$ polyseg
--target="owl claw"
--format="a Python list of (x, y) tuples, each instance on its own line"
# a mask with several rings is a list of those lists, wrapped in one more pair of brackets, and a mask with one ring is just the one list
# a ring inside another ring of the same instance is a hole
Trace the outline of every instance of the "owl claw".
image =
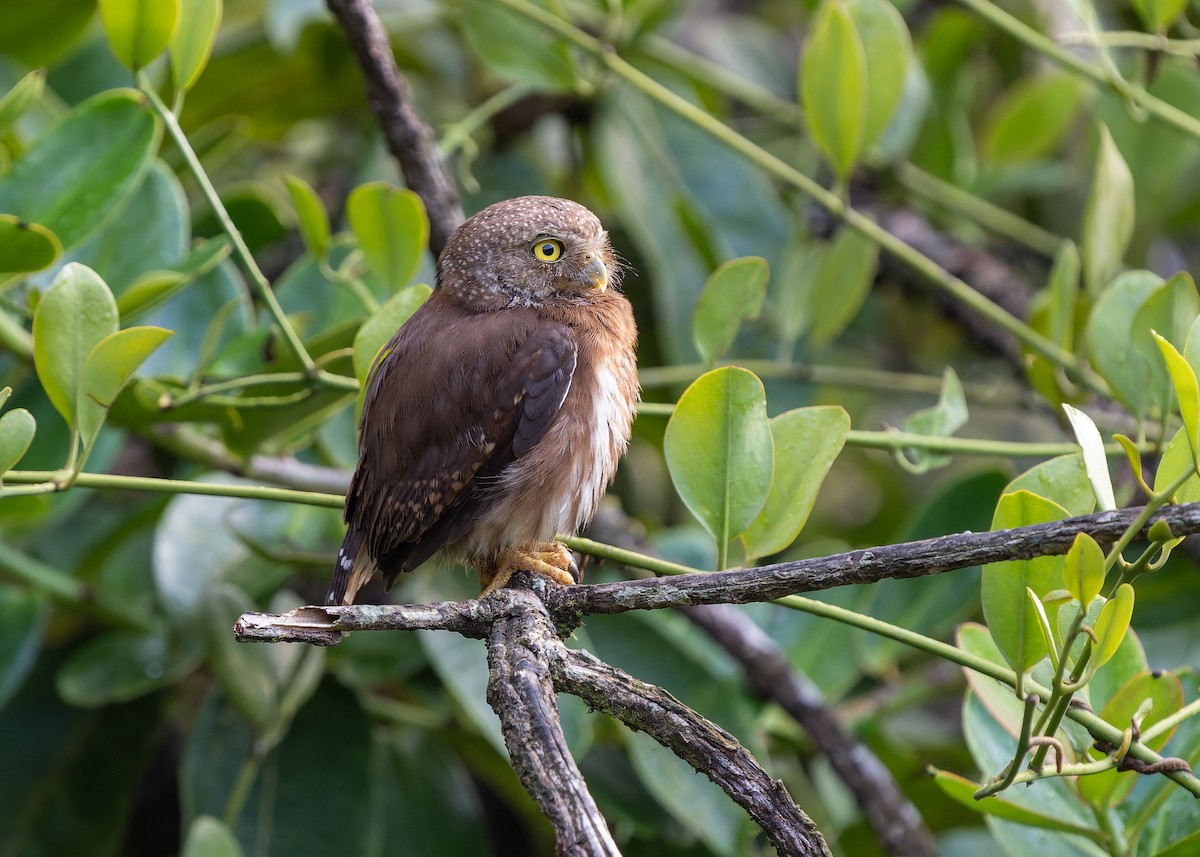
[(529, 548), (510, 549), (499, 556), (492, 567), (481, 572), (481, 581), (484, 585), (480, 599), (498, 589), (506, 587), (517, 572), (524, 571), (542, 575), (562, 585), (572, 585), (582, 580), (582, 573), (571, 552), (559, 542), (549, 542)]

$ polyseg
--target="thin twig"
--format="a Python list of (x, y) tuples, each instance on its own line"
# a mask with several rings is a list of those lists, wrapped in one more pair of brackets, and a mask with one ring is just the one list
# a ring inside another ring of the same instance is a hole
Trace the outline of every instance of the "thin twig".
[(436, 258), (450, 236), (463, 219), (457, 192), (437, 146), (435, 135), (416, 113), (412, 106), (407, 84), (397, 69), (386, 30), (368, 0), (326, 0), (347, 38), (365, 79), (370, 104), (393, 156), (397, 159), (409, 188), (421, 197), (430, 220), (429, 248)]

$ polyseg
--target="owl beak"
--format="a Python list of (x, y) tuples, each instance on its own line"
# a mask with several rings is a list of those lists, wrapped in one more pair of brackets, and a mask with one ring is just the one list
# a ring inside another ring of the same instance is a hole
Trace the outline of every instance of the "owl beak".
[(579, 272), (578, 278), (581, 283), (588, 287), (602, 292), (607, 289), (609, 281), (609, 272), (602, 257), (593, 251), (588, 251), (585, 256), (587, 263)]

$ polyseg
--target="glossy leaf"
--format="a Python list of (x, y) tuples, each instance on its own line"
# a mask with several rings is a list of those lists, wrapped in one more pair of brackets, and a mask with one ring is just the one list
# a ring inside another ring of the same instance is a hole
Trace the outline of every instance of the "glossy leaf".
[(51, 265), (63, 251), (57, 237), (51, 231), (37, 223), (27, 223), (12, 215), (0, 214), (0, 274), (40, 271)]
[(398, 292), (375, 312), (359, 329), (354, 339), (353, 356), (356, 377), (364, 388), (371, 368), (381, 349), (431, 294), (431, 287), (419, 284)]
[(234, 835), (222, 821), (211, 816), (205, 815), (195, 818), (188, 829), (181, 857), (243, 857), (244, 853)]
[(1084, 466), (1101, 510), (1108, 511), (1117, 509), (1103, 441), (1095, 424), (1087, 414), (1064, 403), (1063, 408), (1070, 423), (1082, 451)]
[(743, 320), (757, 320), (764, 301), (769, 272), (766, 260), (759, 257), (746, 257), (727, 262), (716, 269), (709, 278), (701, 294), (694, 313), (693, 332), (696, 345), (702, 360), (711, 366), (732, 346)]
[(803, 49), (800, 86), (801, 100), (813, 137), (837, 174), (844, 179), (857, 163), (863, 149), (867, 122), (868, 93), (867, 62), (862, 43), (846, 6), (839, 0), (824, 0), (818, 11)]
[(75, 424), (78, 428), (86, 450), (90, 447), (104, 420), (109, 408), (132, 378), (134, 373), (150, 354), (172, 335), (172, 331), (150, 326), (128, 328), (109, 335), (96, 344), (85, 361), (79, 383), (76, 418)]
[(128, 68), (134, 71), (145, 67), (167, 48), (179, 24), (180, 12), (180, 0), (98, 0), (100, 17), (111, 48), (119, 60)]
[(825, 477), (842, 448), (851, 426), (849, 415), (839, 406), (817, 406), (789, 411), (770, 419), (769, 424), (774, 450), (773, 476), (770, 490), (763, 508), (743, 534), (748, 558), (755, 558), (776, 554), (790, 546), (803, 528), (811, 512)]
[(143, 96), (131, 90), (108, 90), (76, 106), (14, 161), (8, 173), (0, 181), (0, 211), (13, 214), (27, 222), (36, 222), (55, 233), (65, 250), (70, 250), (98, 227), (134, 191), (149, 165), (158, 133), (157, 120), (146, 105)]
[(745, 530), (763, 509), (772, 483), (773, 447), (766, 411), (765, 392), (761, 382), (752, 372), (734, 367), (725, 367), (703, 374), (683, 393), (667, 426), (664, 441), (664, 452), (673, 482), (686, 506), (723, 547)]
[(397, 188), (382, 181), (358, 186), (350, 195), (347, 202), (347, 215), (350, 225), (371, 269), (386, 282), (393, 293), (409, 283), (419, 266), (428, 241), (429, 223), (420, 197), (410, 190)]
[(62, 698), (71, 705), (90, 708), (131, 700), (173, 683), (197, 667), (202, 657), (203, 647), (194, 635), (169, 636), (162, 632), (136, 632), (114, 631), (93, 638), (75, 650), (58, 672), (57, 689)]
[(76, 263), (70, 263), (61, 270), (38, 304), (33, 322), (34, 360), (38, 375), (49, 399), (71, 427), (76, 425), (77, 403), (85, 363), (92, 350), (101, 340), (117, 331), (118, 324), (116, 304), (107, 286), (93, 270)]
[[(35, 69), (27, 74), (0, 98), (0, 132), (4, 131), (15, 122), (33, 105), (43, 96), (46, 73), (44, 69)], [(0, 248), (4, 242), (0, 240)]]
[(200, 241), (173, 269), (151, 270), (137, 277), (117, 298), (117, 304), (121, 319), (125, 321), (151, 310), (168, 300), (195, 281), (209, 273), (231, 253), (231, 246), (225, 236)]
[[(1088, 324), (1088, 345), (1093, 365), (1122, 401), (1139, 414), (1147, 413), (1154, 401), (1151, 364), (1141, 358), (1135, 340), (1134, 323), (1142, 306), (1163, 284), (1163, 280), (1155, 274), (1145, 271), (1131, 271), (1118, 276), (1100, 296), (1093, 307)], [(1156, 352), (1147, 356), (1155, 358), (1155, 367), (1162, 364)], [(1147, 330), (1145, 335), (1147, 344), (1153, 347)]]
[(18, 408), (0, 414), (0, 484), (3, 484), (3, 475), (18, 464), (31, 445), (36, 431), (36, 420), (25, 408)]
[[(948, 367), (944, 371), (941, 391), (938, 402), (935, 406), (919, 410), (905, 420), (904, 431), (913, 434), (932, 437), (949, 437), (965, 424), (968, 418), (966, 399), (960, 380), (952, 368)], [(896, 450), (897, 461), (907, 470), (914, 473), (923, 473), (932, 468), (944, 466), (950, 462), (950, 455), (932, 452), (919, 448)]]
[(1076, 537), (1065, 559), (1063, 575), (1066, 588), (1076, 600), (1083, 604), (1090, 604), (1100, 593), (1105, 579), (1104, 552), (1091, 536), (1081, 532)]
[(1130, 584), (1124, 583), (1117, 590), (1113, 597), (1104, 605), (1094, 626), (1097, 638), (1089, 668), (1094, 669), (1100, 667), (1115, 654), (1129, 627), (1134, 604), (1134, 590)]
[(867, 297), (874, 278), (878, 256), (878, 249), (874, 242), (847, 228), (841, 230), (822, 259), (808, 303), (810, 322), (808, 330), (809, 348), (819, 348), (833, 341), (855, 317)]
[[(1162, 492), (1185, 472), (1195, 472), (1196, 466), (1195, 459), (1192, 453), (1190, 439), (1185, 429), (1180, 428), (1168, 444), (1160, 460), (1155, 475), (1154, 488), (1155, 492)], [(1200, 501), (1200, 476), (1193, 475), (1174, 495), (1174, 502), (1183, 503)]]
[(937, 771), (934, 776), (936, 783), (943, 793), (957, 802), (982, 814), (1019, 823), (1027, 826), (1069, 833), (1091, 834), (1091, 829), (1065, 821), (1057, 816), (1037, 811), (1008, 799), (1004, 794), (990, 796), (982, 800), (976, 800), (973, 795), (983, 785), (974, 783), (958, 775), (945, 771)]
[(1083, 219), (1081, 249), (1085, 280), (1089, 293), (1096, 297), (1105, 288), (1121, 268), (1123, 256), (1133, 232), (1135, 221), (1135, 211), (1133, 178), (1107, 127), (1100, 125), (1100, 140), (1090, 193), (1086, 205)]
[(863, 146), (869, 146), (879, 141), (891, 122), (902, 100), (913, 52), (911, 37), (902, 15), (894, 5), (886, 0), (846, 0), (845, 4), (861, 43), (866, 64), (867, 91)]
[(1096, 503), (1095, 493), (1087, 476), (1081, 452), (1057, 457), (1034, 466), (1009, 482), (1003, 493), (1025, 490), (1047, 499), (1063, 507), (1070, 516), (1084, 515), (1093, 511)]
[(95, 0), (45, 0), (45, 2), (5, 4), (3, 24), (0, 28), (0, 52), (17, 59), (29, 67), (46, 66), (77, 43), (89, 24), (95, 12)]
[(21, 686), (33, 665), (42, 643), (43, 635), (49, 611), (45, 596), (33, 590), (10, 585), (0, 585), (0, 710)]
[(1022, 78), (992, 104), (984, 121), (980, 142), (981, 157), (994, 164), (1008, 164), (1029, 161), (1050, 156), (1055, 152), (1074, 123), (1084, 90), (1073, 76), (1062, 73), (1041, 73)]
[(222, 15), (222, 0), (181, 0), (179, 24), (169, 46), (172, 75), (176, 89), (181, 92), (191, 89), (205, 68), (218, 32)]
[[(1023, 673), (1048, 653), (1037, 626), (1037, 619), (1027, 599), (1026, 588), (1030, 589), (1039, 598), (1054, 589), (1062, 588), (1062, 557), (1038, 557), (1030, 560), (1016, 560), (991, 563), (984, 565), (981, 594), (984, 614), (988, 628), (1008, 663), (1019, 673)], [(991, 528), (996, 531), (1067, 518), (1067, 511), (1057, 504), (1026, 491), (1020, 491), (1001, 496)]]
[(317, 193), (307, 182), (295, 176), (287, 175), (284, 179), (298, 218), (301, 234), (309, 251), (316, 259), (323, 260), (328, 256), (331, 229), (328, 215)]
[(1181, 352), (1185, 349), (1187, 337), (1193, 322), (1200, 314), (1200, 296), (1190, 275), (1184, 272), (1173, 276), (1148, 295), (1135, 314), (1131, 328), (1131, 340), (1139, 362), (1148, 378), (1145, 394), (1147, 414), (1158, 415), (1172, 407), (1172, 378), (1164, 363), (1160, 349), (1154, 339), (1155, 331)]
[(1156, 332), (1151, 332), (1161, 352), (1169, 373), (1195, 460), (1200, 461), (1200, 389), (1195, 372), (1187, 361), (1172, 344)]
[(1156, 33), (1164, 33), (1186, 9), (1188, 4), (1187, 0), (1132, 0), (1132, 4), (1145, 24), (1147, 30)]

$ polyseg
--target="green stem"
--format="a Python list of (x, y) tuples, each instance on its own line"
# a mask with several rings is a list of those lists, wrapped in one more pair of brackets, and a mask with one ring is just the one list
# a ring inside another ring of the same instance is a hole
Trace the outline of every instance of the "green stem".
[(1015, 781), (1019, 773), (1024, 759), (1029, 750), (1032, 733), (1033, 718), (1037, 708), (1038, 698), (1032, 695), (1025, 698), (1022, 725), (1012, 761), (1006, 769), (1003, 777), (978, 789), (973, 796), (976, 801), (1008, 789)]
[(307, 371), (312, 371), (313, 360), (279, 304), (269, 283), (259, 267), (240, 232), (234, 224), (172, 111), (162, 100), (143, 73), (138, 73), (137, 80), (139, 89), (146, 97), (163, 122), (168, 133), (179, 150), (223, 229), (232, 242), (234, 250), (293, 353)]
[(451, 156), (469, 140), (479, 128), (493, 117), (533, 91), (534, 87), (530, 84), (517, 82), (489, 97), (460, 120), (448, 126), (439, 144), (439, 148), (445, 157)]
[(305, 372), (288, 372), (253, 375), (200, 385), (177, 395), (166, 394), (159, 399), (159, 410), (168, 410), (184, 406), (213, 394), (265, 385), (305, 383), (309, 379)]
[(693, 104), (632, 66), (596, 38), (525, 0), (498, 0), (505, 6), (535, 21), (596, 56), (616, 75), (646, 95), (722, 142), (771, 174), (801, 191), (844, 223), (899, 259), (932, 284), (1010, 333), (1034, 351), (1073, 372), (1090, 386), (1102, 386), (1073, 353), (1059, 346), (989, 300), (966, 283), (844, 202), (838, 195), (755, 144)]
[(1144, 743), (1149, 743), (1173, 729), (1186, 719), (1200, 713), (1200, 699), (1196, 699), (1168, 717), (1164, 718), (1143, 732), (1140, 739)]
[(216, 483), (108, 474), (80, 473), (69, 483), (65, 471), (11, 471), (4, 475), (7, 482), (19, 484), (41, 483), (52, 484), (55, 491), (63, 491), (71, 487), (112, 489), (181, 494), (189, 494), (287, 502), (330, 508), (342, 508), (345, 500), (341, 495), (304, 491), (274, 487)]
[(1056, 36), (1057, 43), (1064, 46), (1088, 45), (1121, 48), (1134, 48), (1177, 56), (1192, 58), (1200, 55), (1200, 39), (1171, 39), (1164, 35), (1131, 31), (1117, 31), (1097, 33), (1083, 31), (1075, 33), (1066, 33)]
[(244, 760), (229, 794), (223, 814), (223, 821), (230, 830), (236, 829), (237, 823), (254, 783), (258, 776), (265, 756), (258, 747), (255, 741), (255, 746), (250, 755)]
[(0, 569), (8, 576), (22, 581), (38, 589), (43, 590), (60, 599), (76, 603), (84, 601), (87, 596), (88, 588), (84, 583), (0, 541)]
[(1105, 844), (1112, 857), (1122, 857), (1127, 853), (1126, 843), (1113, 822), (1112, 811), (1108, 806), (1097, 806), (1092, 803), (1091, 808), (1099, 829), (1105, 837)]

